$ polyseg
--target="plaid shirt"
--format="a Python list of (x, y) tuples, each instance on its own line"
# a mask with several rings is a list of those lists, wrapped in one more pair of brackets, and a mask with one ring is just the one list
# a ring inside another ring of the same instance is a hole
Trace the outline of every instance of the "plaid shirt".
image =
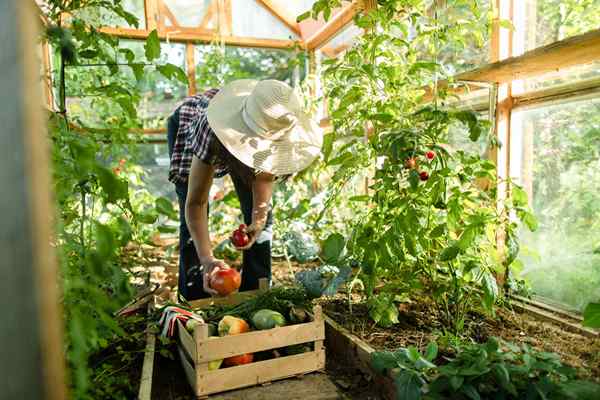
[(210, 101), (216, 94), (219, 89), (211, 89), (201, 94), (188, 97), (178, 109), (179, 115), (179, 123), (171, 157), (169, 175), (169, 181), (176, 183), (182, 183), (187, 182), (192, 161), (194, 155), (206, 163), (216, 166), (215, 177), (222, 177), (228, 173), (227, 168), (219, 163), (216, 155), (211, 153), (211, 144), (212, 140), (218, 140), (208, 123), (206, 113)]

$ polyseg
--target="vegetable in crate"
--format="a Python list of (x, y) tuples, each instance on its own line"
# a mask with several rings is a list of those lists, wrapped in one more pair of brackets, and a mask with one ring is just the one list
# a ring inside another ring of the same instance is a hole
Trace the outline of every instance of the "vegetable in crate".
[(253, 315), (252, 319), (252, 323), (255, 328), (259, 330), (263, 330), (270, 329), (277, 327), (285, 326), (286, 324), (285, 318), (278, 312), (271, 310), (267, 309), (263, 309), (258, 311)]
[(293, 324), (297, 324), (306, 322), (310, 318), (308, 317), (308, 313), (305, 308), (292, 306), (289, 312), (289, 321)]
[(210, 287), (216, 291), (222, 296), (226, 296), (230, 294), (239, 289), (241, 282), (241, 275), (236, 269), (232, 268), (227, 268), (217, 267), (212, 271), (210, 279)]
[(253, 354), (242, 354), (244, 355), (240, 355), (232, 357), (226, 358), (223, 363), (223, 365), (229, 367), (247, 364), (251, 363), (253, 360)]
[(249, 325), (245, 320), (231, 316), (224, 316), (221, 320), (218, 325), (218, 330), (219, 336), (233, 335), (248, 332), (249, 330)]
[[(232, 335), (244, 333), (249, 331), (249, 325), (245, 320), (231, 316), (226, 316), (219, 322), (218, 331), (220, 336)], [(253, 360), (253, 354), (244, 354), (236, 356), (225, 358), (222, 365), (229, 366), (233, 366), (251, 363)]]
[(295, 280), (301, 284), (305, 289), (308, 295), (313, 298), (317, 298), (323, 296), (331, 296), (335, 295), (339, 287), (350, 278), (352, 271), (350, 267), (339, 267), (328, 265), (324, 265), (315, 269), (300, 271), (295, 276)]

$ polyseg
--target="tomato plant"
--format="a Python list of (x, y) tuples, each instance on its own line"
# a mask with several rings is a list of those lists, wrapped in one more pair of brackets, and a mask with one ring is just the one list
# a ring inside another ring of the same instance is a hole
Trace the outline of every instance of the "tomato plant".
[[(514, 260), (517, 251), (515, 214), (533, 230), (536, 223), (519, 188), (513, 184), (513, 200), (498, 204), (496, 187), (499, 183), (494, 164), (480, 156), (453, 149), (449, 145), (448, 128), (457, 122), (465, 126), (471, 141), (494, 137), (489, 122), (480, 120), (474, 112), (453, 110), (443, 105), (446, 93), (436, 84), (443, 75), (445, 65), (438, 58), (441, 49), (454, 43), (462, 30), (455, 25), (471, 26), (472, 20), (451, 20), (438, 17), (427, 1), (390, 0), (378, 3), (378, 8), (355, 18), (356, 25), (366, 31), (340, 59), (325, 61), (325, 83), (333, 131), (325, 142), (324, 151), (328, 165), (335, 170), (331, 181), (345, 183), (355, 172), (377, 165), (370, 180), (369, 195), (355, 198), (348, 207), (363, 207), (367, 215), (356, 221), (346, 243), (347, 257), (357, 261), (360, 266), (357, 279), (363, 283), (373, 319), (386, 326), (398, 321), (397, 299), (406, 296), (431, 298), (448, 328), (460, 333), (467, 311), (481, 304), (490, 313), (500, 293), (496, 276), (501, 276)], [(336, 5), (334, 1), (318, 1), (312, 11), (317, 15)], [(497, 237), (502, 232), (507, 238), (507, 252), (499, 251)], [(427, 86), (433, 91), (433, 99), (428, 102), (424, 97)], [(472, 3), (468, 9), (475, 16), (483, 13)], [(364, 141), (364, 131), (369, 126), (369, 139)]]

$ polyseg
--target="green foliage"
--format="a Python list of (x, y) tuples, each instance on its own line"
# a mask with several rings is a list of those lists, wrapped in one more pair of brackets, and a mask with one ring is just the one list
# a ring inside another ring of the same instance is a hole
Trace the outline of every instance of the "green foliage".
[(590, 382), (578, 380), (576, 370), (562, 364), (557, 354), (538, 351), (527, 345), (518, 346), (514, 344), (491, 338), (484, 344), (470, 344), (455, 346), (453, 357), (445, 357), (445, 361), (436, 365), (438, 351), (436, 343), (430, 343), (422, 356), (414, 346), (394, 352), (375, 352), (372, 356), (372, 366), (379, 374), (391, 369), (394, 373), (398, 399), (408, 400), (433, 399), (473, 400), (494, 398), (509, 399), (594, 399), (600, 389), (600, 385)]
[[(474, 112), (449, 110), (439, 107), (446, 95), (437, 91), (432, 105), (423, 104), (424, 87), (433, 85), (448, 70), (443, 50), (462, 42), (466, 29), (485, 37), (488, 23), (472, 23), (487, 18), (486, 10), (475, 1), (457, 1), (447, 5), (461, 10), (448, 15), (431, 8), (428, 1), (393, 0), (379, 3), (378, 8), (356, 18), (354, 23), (366, 31), (340, 60), (326, 60), (325, 82), (331, 120), (334, 130), (325, 148), (327, 164), (333, 171), (332, 184), (344, 185), (357, 172), (376, 165), (370, 187), (370, 195), (352, 199), (365, 202), (366, 216), (356, 220), (352, 230), (347, 236), (348, 255), (360, 263), (360, 279), (364, 283), (372, 318), (384, 326), (396, 322), (397, 312), (394, 302), (397, 296), (431, 296), (448, 329), (458, 332), (462, 330), (464, 317), (469, 310), (482, 305), (490, 314), (500, 293), (495, 277), (514, 264), (518, 247), (513, 245), (510, 257), (505, 257), (496, 250), (496, 231), (504, 229), (514, 244), (517, 225), (509, 216), (514, 212), (532, 230), (537, 223), (515, 184), (516, 199), (506, 203), (503, 209), (497, 208), (495, 188), (498, 184), (494, 165), (480, 156), (452, 150), (449, 144), (449, 127), (462, 123), (470, 140), (478, 141), (491, 127)], [(318, 1), (312, 8), (313, 17), (323, 13), (327, 18), (328, 8), (337, 5), (330, 1)], [(329, 239), (325, 246), (336, 250), (342, 241)], [(371, 130), (368, 141), (363, 140), (365, 127)], [(434, 158), (425, 157), (430, 150)]]
[[(140, 341), (140, 334), (124, 329), (129, 323), (115, 319), (114, 312), (131, 298), (133, 290), (129, 283), (136, 275), (126, 267), (133, 251), (139, 254), (141, 243), (151, 243), (150, 238), (169, 219), (178, 218), (172, 204), (166, 199), (155, 199), (138, 184), (141, 171), (135, 164), (136, 145), (128, 132), (141, 126), (138, 116), (139, 88), (126, 77), (118, 64), (124, 59), (138, 77), (140, 64), (132, 50), (120, 46), (119, 40), (97, 31), (98, 15), (114, 14), (135, 26), (135, 17), (124, 10), (120, 1), (74, 1), (52, 0), (48, 4), (50, 25), (44, 36), (55, 50), (54, 63), (57, 67), (54, 81), (58, 96), (58, 112), (49, 114), (48, 129), (52, 143), (53, 178), (54, 194), (58, 207), (57, 230), (53, 243), (59, 251), (62, 267), (61, 273), (66, 330), (66, 357), (70, 368), (73, 397), (78, 399), (131, 398), (136, 387), (122, 373), (140, 358), (118, 346)], [(93, 119), (82, 119), (72, 112), (77, 103), (66, 100), (72, 96), (83, 99), (95, 114)], [(97, 356), (113, 345), (120, 344), (112, 350), (121, 358), (119, 367), (113, 362), (95, 362)], [(161, 65), (163, 72), (176, 78), (180, 73), (166, 65)], [(70, 13), (69, 28), (63, 28), (60, 14)], [(156, 59), (157, 43), (149, 43), (150, 55)]]
[(588, 327), (595, 328), (600, 328), (600, 303), (589, 303), (586, 307), (583, 314), (584, 318), (583, 325)]

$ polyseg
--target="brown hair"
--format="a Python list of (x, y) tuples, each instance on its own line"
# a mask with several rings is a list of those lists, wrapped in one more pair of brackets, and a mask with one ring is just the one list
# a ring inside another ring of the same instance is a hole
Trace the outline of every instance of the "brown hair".
[(233, 176), (244, 183), (247, 187), (251, 188), (256, 174), (255, 170), (243, 163), (230, 153), (227, 149), (221, 142), (215, 134), (214, 139), (210, 141), (210, 153), (215, 155), (217, 160), (217, 164), (220, 169), (226, 170)]

